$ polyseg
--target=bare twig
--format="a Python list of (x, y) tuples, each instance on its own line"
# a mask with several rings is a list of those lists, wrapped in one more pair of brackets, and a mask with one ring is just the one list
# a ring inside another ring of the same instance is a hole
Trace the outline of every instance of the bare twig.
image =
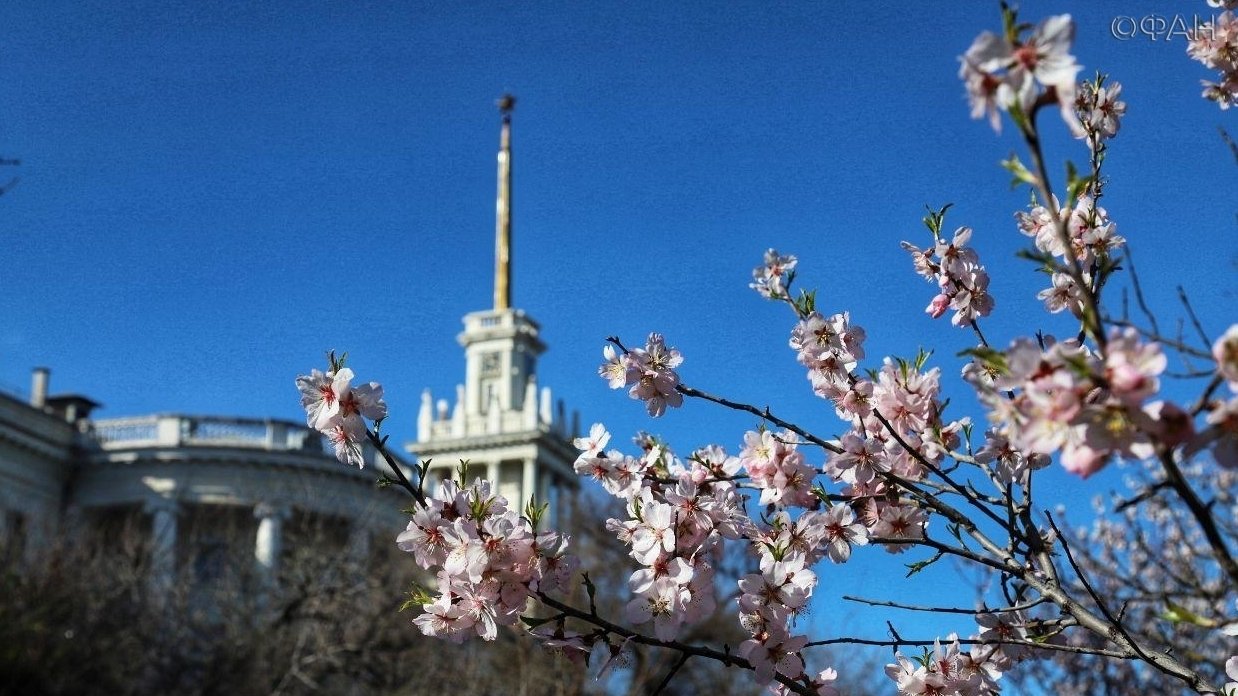
[(970, 615), (1019, 611), (1026, 610), (1047, 602), (1044, 597), (1025, 603), (1003, 608), (990, 608), (984, 607), (971, 609), (958, 607), (935, 607), (900, 603), (887, 600), (877, 600), (853, 596), (843, 595), (843, 600), (874, 606), (881, 606), (921, 612), (940, 613), (949, 613)]
[(1200, 321), (1193, 308), (1183, 287), (1180, 284), (1177, 288), (1178, 298), (1183, 305), (1192, 324), (1201, 340), (1205, 346), (1212, 346), (1212, 341), (1204, 330)]

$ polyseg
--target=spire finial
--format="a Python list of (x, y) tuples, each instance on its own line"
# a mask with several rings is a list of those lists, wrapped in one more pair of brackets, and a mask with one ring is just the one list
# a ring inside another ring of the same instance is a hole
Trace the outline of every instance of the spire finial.
[(500, 144), (498, 156), (498, 191), (496, 203), (496, 274), (494, 292), (494, 310), (505, 310), (510, 307), (511, 297), (511, 180), (512, 176), (511, 163), (511, 117), (515, 104), (515, 97), (509, 94), (505, 94), (496, 101), (502, 117)]

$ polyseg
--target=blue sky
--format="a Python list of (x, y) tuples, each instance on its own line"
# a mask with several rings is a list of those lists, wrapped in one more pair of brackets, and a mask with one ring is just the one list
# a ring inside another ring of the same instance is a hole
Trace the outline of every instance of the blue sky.
[[(970, 336), (922, 313), (933, 289), (914, 275), (899, 240), (928, 238), (919, 221), (925, 204), (956, 203), (947, 223), (971, 225), (998, 304), (985, 332), (997, 345), (1036, 329), (1069, 332), (1069, 323), (1040, 313), (1034, 295), (1045, 282), (1012, 254), (1026, 245), (1011, 217), (1027, 200), (996, 166), (1019, 143), (968, 118), (956, 60), (980, 31), (1001, 26), (996, 3), (632, 3), (46, 2), (0, 6), (0, 155), (21, 158), (20, 184), (1, 199), (0, 386), (24, 392), (33, 365), (51, 366), (53, 392), (78, 391), (102, 401), (102, 417), (167, 411), (300, 419), (293, 377), (321, 363), (326, 349), (348, 350), (359, 376), (385, 384), (394, 440), (410, 440), (422, 387), (447, 397), (464, 373), (456, 338), (463, 313), (488, 307), (491, 298), (496, 97), (508, 90), (519, 97), (515, 118), (514, 301), (542, 322), (549, 346), (540, 377), (589, 421), (604, 420), (621, 436), (643, 428), (662, 433), (683, 452), (713, 440), (734, 448), (753, 420), (697, 403), (650, 424), (639, 406), (593, 377), (605, 335), (619, 334), (632, 343), (656, 329), (684, 352), (686, 383), (764, 405), (826, 435), (838, 429), (830, 408), (812, 396), (786, 342), (792, 318), (746, 289), (751, 268), (770, 245), (800, 256), (802, 284), (817, 287), (822, 308), (848, 311), (868, 332), (871, 358), (938, 346), (938, 364), (953, 379)], [(1129, 111), (1111, 151), (1106, 206), (1141, 263), (1151, 301), (1165, 316), (1178, 317), (1173, 286), (1184, 283), (1213, 336), (1230, 323), (1236, 296), (1238, 170), (1216, 127), (1238, 131), (1233, 118), (1197, 96), (1207, 71), (1187, 58), (1183, 38), (1114, 38), (1115, 5), (1037, 2), (1023, 4), (1025, 19), (1076, 11), (1078, 61), (1122, 81)], [(1051, 161), (1086, 160), (1086, 150), (1047, 118)], [(1084, 484), (1058, 477), (1072, 504), (1112, 484), (1113, 476)], [(1123, 3), (1125, 17), (1172, 16), (1160, 2)], [(859, 587), (888, 572), (879, 565), (850, 574)], [(1210, 10), (1203, 1), (1172, 6), (1187, 17)]]

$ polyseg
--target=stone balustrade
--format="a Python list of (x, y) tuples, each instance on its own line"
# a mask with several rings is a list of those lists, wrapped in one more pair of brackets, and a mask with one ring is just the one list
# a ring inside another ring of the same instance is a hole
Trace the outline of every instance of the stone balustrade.
[(160, 414), (136, 417), (94, 420), (92, 431), (98, 445), (103, 451), (152, 447), (222, 447), (277, 451), (310, 452), (319, 453), (331, 450), (324, 448), (323, 435), (302, 425), (280, 420), (206, 416), (191, 416), (176, 414)]

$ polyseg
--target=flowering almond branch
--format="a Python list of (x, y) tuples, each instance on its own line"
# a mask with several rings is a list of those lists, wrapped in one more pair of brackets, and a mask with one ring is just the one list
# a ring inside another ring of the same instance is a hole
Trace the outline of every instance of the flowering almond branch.
[[(426, 462), (413, 484), (387, 451), (377, 426), (388, 413), (378, 384), (353, 386), (353, 372), (331, 356), (329, 370), (297, 378), (309, 424), (329, 436), (341, 461), (360, 466), (366, 441), (384, 455), (398, 485), (413, 495), (412, 519), (396, 541), (434, 581), (434, 588), (416, 590), (408, 604), (422, 611), (413, 621), (423, 633), (455, 641), (496, 638), (499, 626), (521, 627), (547, 647), (581, 663), (598, 652), (609, 666), (630, 642), (673, 652), (676, 661), (657, 688), (662, 690), (692, 657), (750, 671), (773, 694), (839, 694), (833, 668), (810, 675), (804, 653), (814, 646), (843, 644), (893, 647), (896, 660), (885, 669), (899, 694), (945, 696), (996, 695), (1005, 675), (1035, 669), (1036, 660), (1098, 658), (1161, 675), (1171, 687), (1216, 694), (1238, 689), (1237, 680), (1218, 687), (1222, 672), (1238, 680), (1238, 656), (1221, 665), (1220, 650), (1180, 644), (1145, 622), (1165, 619), (1219, 647), (1218, 635), (1237, 635), (1234, 487), (1238, 465), (1238, 324), (1211, 345), (1189, 303), (1183, 303), (1206, 349), (1163, 337), (1136, 281), (1136, 296), (1150, 329), (1103, 313), (1106, 285), (1120, 269), (1125, 242), (1105, 207), (1104, 159), (1126, 111), (1121, 85), (1100, 74), (1080, 83), (1072, 49), (1074, 22), (1065, 14), (1028, 26), (1004, 5), (1002, 32), (983, 32), (959, 60), (973, 116), (987, 119), (996, 131), (1009, 116), (1024, 144), (1030, 167), (1014, 156), (1003, 166), (1034, 194), (1030, 207), (1015, 213), (1015, 227), (1034, 247), (1022, 254), (1048, 275), (1050, 285), (1035, 296), (1050, 314), (1068, 311), (1080, 321), (1078, 334), (1060, 340), (1045, 334), (990, 342), (978, 325), (997, 308), (970, 226), (946, 231), (947, 206), (927, 212), (928, 246), (903, 241), (916, 273), (937, 288), (924, 310), (976, 335), (961, 378), (977, 395), (987, 427), (970, 417), (946, 418), (942, 368), (930, 365), (928, 352), (865, 367), (867, 332), (845, 311), (828, 314), (817, 307), (815, 291), (791, 292), (800, 269), (797, 257), (770, 249), (753, 272), (751, 289), (795, 313), (788, 342), (814, 393), (829, 402), (842, 424), (839, 435), (825, 438), (763, 408), (697, 389), (680, 380), (684, 356), (657, 332), (633, 348), (608, 337), (598, 374), (614, 389), (624, 388), (655, 418), (692, 400), (757, 416), (763, 425), (743, 434), (737, 452), (712, 444), (681, 458), (657, 437), (638, 435), (634, 454), (609, 447), (611, 435), (600, 422), (578, 440), (574, 469), (623, 503), (625, 514), (605, 522), (634, 564), (621, 621), (599, 615), (594, 582), (582, 575), (588, 609), (573, 605), (578, 565), (565, 534), (541, 528), (545, 509), (531, 500), (521, 511), (495, 492), (495, 482), (460, 478), (425, 492)], [(818, 565), (847, 563), (855, 550), (874, 545), (896, 555), (920, 547), (932, 555), (907, 565), (911, 576), (946, 555), (994, 575), (997, 609), (911, 605), (887, 600), (843, 599), (899, 609), (974, 616), (977, 631), (970, 637), (905, 641), (890, 624), (890, 640), (844, 637), (812, 640), (800, 631), (800, 618), (819, 589)], [(1154, 474), (1114, 507), (1128, 526), (1107, 522), (1092, 544), (1080, 544), (1077, 532), (1047, 514), (1033, 496), (1035, 476), (1055, 461), (1084, 479), (1116, 461)], [(1064, 188), (1055, 189), (1041, 144), (1040, 113), (1055, 106), (1070, 132), (1087, 146), (1088, 164), (1083, 173), (1068, 164)], [(1206, 93), (1224, 108), (1234, 101), (1225, 56), (1238, 42), (1229, 8), (1214, 24), (1222, 38), (1193, 39), (1191, 53), (1224, 74)], [(1206, 387), (1188, 410), (1161, 396), (1169, 351), (1208, 362)], [(684, 636), (721, 608), (734, 611), (747, 639), (735, 648), (700, 643)], [(747, 572), (725, 584), (718, 573), (723, 560), (744, 558)], [(1154, 570), (1158, 543), (1186, 548)], [(1115, 568), (1137, 564), (1146, 568), (1118, 579)]]

